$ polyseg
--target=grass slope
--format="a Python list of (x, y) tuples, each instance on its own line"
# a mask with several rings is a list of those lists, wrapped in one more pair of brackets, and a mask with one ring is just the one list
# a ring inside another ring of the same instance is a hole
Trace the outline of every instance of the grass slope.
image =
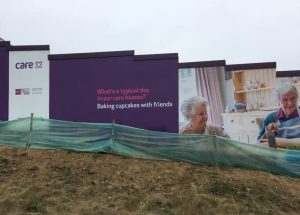
[(80, 214), (84, 215), (101, 214), (134, 214), (138, 215), (149, 214), (270, 214), (299, 214), (300, 208), (300, 180), (283, 176), (278, 176), (262, 172), (239, 169), (224, 169), (178, 162), (170, 162), (136, 159), (106, 154), (68, 152), (64, 151), (24, 149), (0, 147), (0, 214)]

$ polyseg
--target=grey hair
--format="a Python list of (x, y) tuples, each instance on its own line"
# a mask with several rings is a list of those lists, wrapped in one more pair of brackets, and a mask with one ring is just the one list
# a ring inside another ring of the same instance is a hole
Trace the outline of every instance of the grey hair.
[(194, 96), (185, 100), (184, 101), (180, 108), (180, 110), (182, 113), (185, 119), (188, 120), (193, 116), (194, 112), (194, 107), (195, 105), (199, 105), (203, 107), (207, 107), (208, 109), (208, 102), (205, 98), (198, 96)]
[(281, 83), (275, 88), (274, 93), (274, 98), (277, 104), (279, 103), (282, 95), (286, 93), (290, 92), (295, 94), (298, 101), (299, 95), (299, 94), (296, 87), (291, 83), (289, 82), (284, 82), (282, 83)]

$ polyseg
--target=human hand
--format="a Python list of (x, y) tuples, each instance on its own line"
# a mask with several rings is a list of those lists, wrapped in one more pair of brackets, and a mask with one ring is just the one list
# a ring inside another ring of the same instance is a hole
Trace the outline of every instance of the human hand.
[(188, 127), (184, 128), (181, 132), (181, 133), (194, 134), (195, 132), (195, 130), (191, 127)]
[(277, 132), (277, 130), (278, 128), (276, 123), (272, 122), (273, 123), (269, 123), (266, 127), (266, 131), (268, 132), (269, 131), (273, 132)]

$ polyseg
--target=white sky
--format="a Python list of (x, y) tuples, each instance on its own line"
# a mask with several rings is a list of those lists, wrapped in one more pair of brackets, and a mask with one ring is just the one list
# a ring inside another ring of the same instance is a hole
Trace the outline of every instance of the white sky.
[(135, 50), (135, 54), (179, 53), (179, 62), (215, 60), (226, 60), (227, 64), (249, 63), (273, 61), (277, 61), (277, 70), (300, 70), (300, 0), (294, 0), (104, 0), (0, 0), (0, 38), (11, 41), (11, 45), (50, 45), (50, 54), (112, 51)]

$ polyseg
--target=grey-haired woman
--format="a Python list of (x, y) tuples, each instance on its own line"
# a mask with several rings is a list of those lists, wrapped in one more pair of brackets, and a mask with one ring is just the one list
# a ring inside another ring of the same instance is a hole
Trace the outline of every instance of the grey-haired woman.
[(264, 119), (261, 129), (258, 136), (258, 142), (262, 142), (260, 141), (265, 138), (265, 134), (267, 128), (276, 132), (278, 123), (281, 123), (286, 121), (300, 116), (300, 112), (298, 106), (298, 101), (299, 95), (297, 89), (293, 84), (288, 82), (284, 82), (284, 83), (279, 84), (274, 91), (274, 95), (279, 105), (279, 110), (273, 112), (268, 114)]
[(207, 124), (208, 116), (207, 114), (208, 110), (208, 104), (207, 100), (203, 98), (198, 96), (194, 96), (184, 101), (180, 109), (182, 113), (186, 120), (188, 120), (188, 124), (182, 128), (180, 129), (180, 133), (199, 134), (217, 135), (218, 136), (228, 137), (228, 135), (223, 131), (221, 127), (210, 125)]

